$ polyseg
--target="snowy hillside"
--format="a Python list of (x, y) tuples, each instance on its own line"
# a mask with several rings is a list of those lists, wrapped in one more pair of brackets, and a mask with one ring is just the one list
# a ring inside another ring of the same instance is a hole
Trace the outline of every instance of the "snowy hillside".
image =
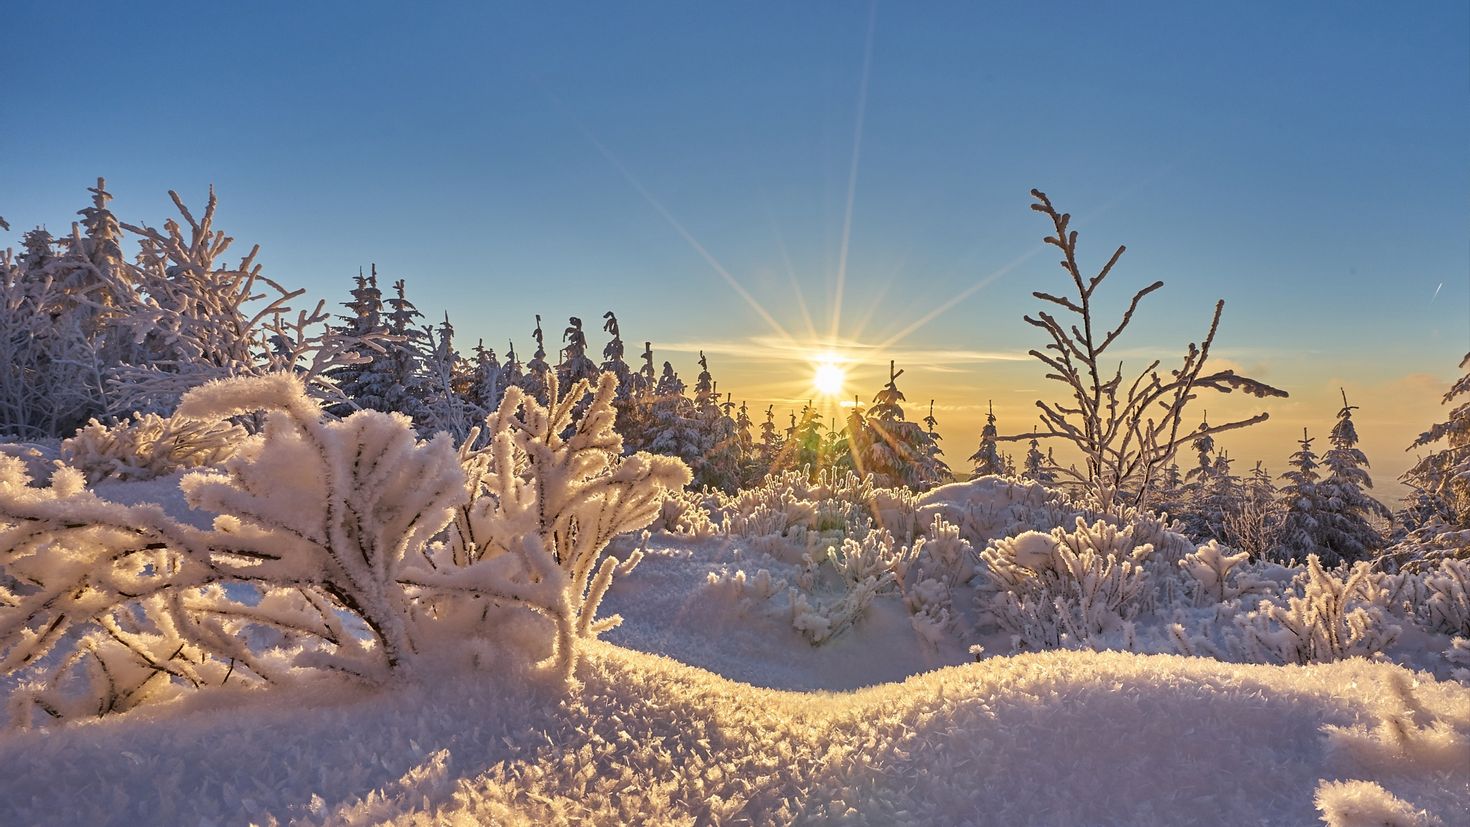
[[(755, 688), (668, 660), (600, 643), (588, 649), (578, 692), (567, 695), (503, 669), (429, 677), (398, 692), (345, 698), (307, 693), (216, 699), (191, 711), (163, 710), (56, 731), (9, 734), (0, 743), (0, 791), (5, 823), (377, 823), (746, 823), (1134, 825), (1315, 823), (1313, 798), (1323, 780), (1366, 780), (1451, 824), (1464, 823), (1470, 774), (1465, 762), (1470, 700), (1458, 684), (1421, 683), (1397, 667), (1356, 661), (1299, 668), (1227, 665), (1201, 659), (1088, 652), (1041, 653), (954, 667), (851, 693), (798, 693)], [(1405, 723), (1401, 742), (1392, 735), (1391, 719)]]

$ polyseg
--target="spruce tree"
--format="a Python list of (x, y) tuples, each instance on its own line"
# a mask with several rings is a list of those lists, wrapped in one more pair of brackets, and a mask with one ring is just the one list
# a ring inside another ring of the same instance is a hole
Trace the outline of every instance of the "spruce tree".
[[(373, 264), (370, 276), (364, 276), (360, 269), (349, 301), (342, 304), (349, 312), (338, 317), (341, 321), (339, 328), (347, 334), (357, 336), (385, 335), (389, 332), (383, 315), (383, 299), (377, 281), (376, 268)], [(328, 374), (350, 403), (334, 406), (331, 412), (339, 416), (346, 416), (354, 407), (381, 410), (386, 410), (384, 400), (376, 396), (364, 379), (372, 363), (383, 358), (386, 354), (370, 348), (362, 348), (356, 354), (369, 361), (363, 363), (343, 365), (332, 370)]]
[(536, 324), (532, 334), (537, 346), (531, 359), (525, 365), (525, 370), (520, 385), (527, 394), (544, 405), (548, 404), (548, 376), (551, 368), (546, 359), (547, 354), (544, 344), (544, 335), (541, 324), (541, 315), (535, 314)]
[(1391, 510), (1364, 491), (1373, 485), (1367, 470), (1369, 463), (1363, 452), (1357, 448), (1358, 436), (1350, 414), (1357, 407), (1349, 405), (1343, 389), (1343, 405), (1337, 415), (1337, 421), (1329, 437), (1331, 447), (1323, 457), (1323, 464), (1329, 471), (1320, 488), (1322, 505), (1320, 543), (1335, 556), (1349, 562), (1361, 560), (1383, 547), (1385, 539), (1381, 532), (1370, 523), (1370, 518), (1391, 519)]
[(982, 430), (981, 440), (977, 451), (968, 458), (972, 464), (972, 479), (989, 475), (1005, 475), (1004, 461), (998, 452), (996, 418), (993, 412), (993, 403), (989, 403), (986, 423)]
[(1033, 436), (1029, 442), (1027, 452), (1024, 458), (1022, 473), (1022, 478), (1049, 487), (1055, 485), (1055, 477), (1049, 458), (1041, 452), (1038, 439)]
[(618, 379), (618, 399), (626, 399), (633, 394), (634, 389), (631, 370), (624, 359), (624, 344), (621, 339), (619, 323), (613, 311), (609, 310), (604, 315), (604, 331), (609, 334), (610, 338), (603, 350), (604, 359), (600, 367), (600, 371), (613, 373)]
[(678, 457), (693, 469), (703, 458), (707, 447), (703, 441), (693, 405), (685, 394), (685, 385), (674, 370), (670, 362), (664, 361), (662, 374), (657, 384), (651, 408), (650, 438), (648, 450), (662, 455)]
[(1284, 513), (1281, 536), (1281, 546), (1303, 558), (1308, 553), (1319, 553), (1322, 511), (1318, 457), (1312, 450), (1312, 440), (1304, 427), (1299, 450), (1292, 454), (1288, 464), (1292, 468), (1281, 476), (1287, 483), (1280, 488), (1281, 505)]
[(1450, 412), (1445, 421), (1434, 425), (1414, 440), (1409, 450), (1440, 446), (1422, 456), (1404, 476), (1404, 482), (1430, 496), (1420, 504), (1421, 508), (1438, 506), (1434, 521), (1452, 530), (1470, 531), (1470, 352), (1458, 365), (1465, 373), (1455, 381), (1442, 398), (1443, 405), (1461, 400)]
[(586, 380), (590, 383), (595, 383), (599, 374), (597, 366), (587, 356), (587, 342), (580, 318), (574, 316), (569, 318), (569, 326), (564, 330), (563, 340), (565, 344), (561, 351), (561, 361), (557, 368), (560, 387), (564, 389), (571, 388), (577, 380)]
[(924, 490), (948, 479), (948, 470), (938, 458), (938, 447), (919, 423), (906, 421), (901, 403), (906, 399), (895, 383), (904, 371), (896, 369), (896, 362), (890, 361), (890, 379), (876, 395), (866, 417), (867, 433), (864, 458), (867, 469), (881, 486), (906, 486), (919, 490)]
[(442, 432), (448, 433), (457, 444), (462, 444), (480, 416), (479, 409), (470, 401), (476, 385), (476, 373), (454, 348), (453, 341), (454, 331), (446, 311), (442, 324), (436, 329), (424, 328), (427, 351), (424, 360), (424, 421), (419, 430), (426, 435)]

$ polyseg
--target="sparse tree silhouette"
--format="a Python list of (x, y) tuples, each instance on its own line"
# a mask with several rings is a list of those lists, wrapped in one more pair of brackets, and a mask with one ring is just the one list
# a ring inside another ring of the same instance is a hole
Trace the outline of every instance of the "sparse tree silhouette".
[(1033, 296), (1061, 307), (1078, 318), (1068, 325), (1044, 310), (1024, 321), (1047, 332), (1052, 341), (1042, 350), (1029, 351), (1048, 368), (1047, 378), (1065, 384), (1072, 399), (1065, 402), (1037, 402), (1044, 423), (1038, 431), (1000, 437), (1007, 441), (1057, 437), (1075, 445), (1084, 455), (1083, 469), (1057, 468), (1058, 473), (1081, 484), (1100, 508), (1108, 509), (1120, 504), (1144, 505), (1152, 487), (1150, 483), (1173, 458), (1180, 446), (1204, 435), (1237, 429), (1266, 421), (1267, 413), (1181, 434), (1180, 425), (1187, 405), (1202, 389), (1228, 393), (1236, 389), (1258, 397), (1287, 397), (1286, 392), (1228, 370), (1204, 372), (1223, 308), (1223, 299), (1217, 302), (1207, 334), (1201, 344), (1190, 343), (1181, 366), (1161, 376), (1157, 359), (1125, 385), (1121, 362), (1111, 370), (1106, 355), (1128, 326), (1141, 300), (1164, 285), (1159, 280), (1136, 292), (1116, 326), (1105, 332), (1096, 318), (1092, 298), (1126, 249), (1120, 245), (1096, 276), (1084, 277), (1077, 259), (1077, 232), (1069, 231), (1070, 215), (1058, 212), (1043, 192), (1031, 190), (1037, 201), (1031, 208), (1050, 217), (1056, 232), (1044, 240), (1064, 253), (1060, 263), (1077, 288), (1075, 298), (1036, 291)]

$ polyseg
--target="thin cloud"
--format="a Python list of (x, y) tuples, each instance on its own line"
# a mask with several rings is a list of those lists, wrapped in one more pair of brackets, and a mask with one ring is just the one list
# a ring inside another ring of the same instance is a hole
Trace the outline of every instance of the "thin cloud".
[(891, 358), (903, 366), (952, 373), (956, 366), (998, 362), (1017, 362), (1032, 359), (1025, 351), (988, 351), (964, 349), (926, 349), (888, 348), (880, 350), (877, 345), (844, 340), (833, 343), (815, 343), (807, 344), (767, 337), (753, 337), (748, 339), (698, 342), (672, 342), (654, 343), (655, 352), (694, 353), (702, 351), (708, 354), (768, 362), (812, 362), (817, 355), (830, 351), (842, 361), (851, 364), (887, 362)]

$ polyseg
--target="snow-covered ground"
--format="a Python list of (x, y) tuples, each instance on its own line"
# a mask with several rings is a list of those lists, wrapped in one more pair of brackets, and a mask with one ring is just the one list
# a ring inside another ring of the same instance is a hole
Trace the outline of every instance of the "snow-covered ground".
[(580, 673), (581, 690), (570, 695), (501, 670), (429, 678), (399, 691), (349, 697), (301, 692), (212, 699), (189, 710), (163, 709), (45, 732), (11, 733), (0, 742), (0, 798), (4, 823), (131, 824), (339, 823), (858, 824), (1219, 825), (1315, 823), (1314, 795), (1323, 780), (1366, 780), (1451, 824), (1466, 822), (1470, 780), (1464, 749), (1470, 714), (1464, 687), (1444, 682), (1412, 686), (1413, 726), (1425, 728), (1396, 743), (1382, 733), (1350, 734), (1406, 712), (1393, 681), (1413, 679), (1397, 666), (1353, 661), (1299, 668), (1224, 664), (1202, 659), (1089, 652), (1047, 652), (950, 667), (852, 692), (795, 692), (753, 687), (672, 660), (602, 643), (591, 646)]
[[(1046, 825), (1313, 824), (1328, 810), (1335, 824), (1470, 824), (1470, 688), (1432, 674), (1360, 658), (1310, 666), (1239, 664), (1176, 655), (1081, 651), (1004, 654), (1004, 635), (983, 639), (984, 658), (977, 663), (964, 635), (924, 639), (896, 595), (879, 597), (843, 632), (817, 647), (793, 624), (790, 600), (806, 564), (775, 541), (656, 533), (649, 538), (641, 566), (614, 582), (600, 614), (622, 613), (625, 622), (586, 648), (573, 690), (509, 657), (474, 669), (427, 667), (405, 682), (380, 690), (345, 689), (338, 683), (264, 691), (214, 689), (108, 718), (0, 734), (0, 824), (458, 823), (463, 824), (926, 824)], [(119, 502), (156, 501), (178, 517), (188, 517), (172, 476), (146, 482), (101, 482), (98, 493)], [(639, 540), (625, 535), (611, 549), (625, 556)]]

